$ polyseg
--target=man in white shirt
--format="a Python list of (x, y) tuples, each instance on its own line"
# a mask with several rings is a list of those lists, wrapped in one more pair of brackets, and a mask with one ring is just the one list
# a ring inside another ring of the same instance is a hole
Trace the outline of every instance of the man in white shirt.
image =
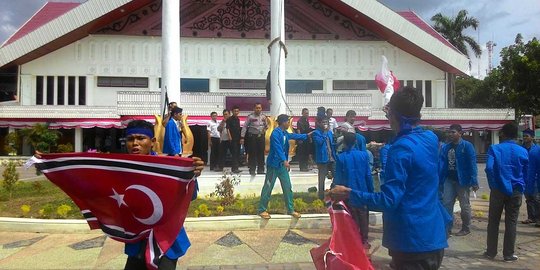
[(334, 132), (338, 128), (338, 124), (336, 120), (333, 116), (333, 109), (329, 108), (326, 110), (326, 114), (329, 119), (329, 126), (331, 131)]
[(212, 111), (211, 115), (211, 119), (207, 127), (208, 139), (208, 145), (211, 152), (210, 155), (210, 170), (218, 170), (219, 168), (218, 161), (219, 163), (219, 157), (220, 137), (220, 133), (218, 130), (219, 123), (217, 120), (217, 113)]

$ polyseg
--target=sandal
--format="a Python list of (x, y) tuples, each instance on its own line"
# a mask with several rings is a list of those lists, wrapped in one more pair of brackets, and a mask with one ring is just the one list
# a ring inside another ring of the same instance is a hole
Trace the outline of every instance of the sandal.
[(264, 219), (269, 219), (271, 218), (270, 214), (266, 211), (259, 213), (259, 216)]
[(523, 224), (528, 224), (535, 223), (533, 220), (528, 219), (521, 222)]
[(290, 215), (294, 218), (298, 218), (297, 219), (301, 217), (301, 214), (297, 212), (293, 212), (288, 215)]

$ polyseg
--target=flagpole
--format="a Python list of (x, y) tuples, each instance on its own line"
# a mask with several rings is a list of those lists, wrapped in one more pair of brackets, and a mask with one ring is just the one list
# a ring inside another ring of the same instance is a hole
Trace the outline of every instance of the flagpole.
[(162, 57), (161, 73), (162, 77), (161, 90), (161, 98), (160, 103), (162, 109), (165, 105), (165, 95), (167, 94), (169, 102), (176, 102), (180, 105), (180, 0), (163, 0), (162, 13)]
[(271, 0), (271, 47), (270, 52), (271, 64), (270, 68), (271, 74), (271, 106), (270, 110), (272, 116), (276, 117), (280, 114), (286, 113), (285, 86), (285, 15), (284, 0)]

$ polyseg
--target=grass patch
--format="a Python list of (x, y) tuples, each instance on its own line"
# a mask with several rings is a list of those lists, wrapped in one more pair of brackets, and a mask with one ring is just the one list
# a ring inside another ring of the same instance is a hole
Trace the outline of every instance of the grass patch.
[[(73, 202), (62, 190), (44, 178), (34, 182), (17, 182), (11, 199), (9, 199), (9, 193), (4, 189), (0, 187), (0, 216), (5, 217), (55, 218), (81, 219), (83, 218), (78, 207)], [(221, 206), (219, 200), (212, 199), (208, 196), (200, 197), (191, 202), (188, 217), (208, 216), (251, 215), (257, 214), (258, 205), (260, 197), (253, 194), (249, 195), (237, 196), (236, 202), (229, 206)], [(295, 210), (304, 213), (328, 213), (323, 203), (317, 197), (317, 193), (311, 193), (303, 192), (294, 194), (294, 200)], [(268, 208), (268, 212), (273, 213), (286, 213), (286, 208), (284, 203), (282, 194), (275, 194), (271, 196)], [(72, 209), (66, 214), (67, 205)]]

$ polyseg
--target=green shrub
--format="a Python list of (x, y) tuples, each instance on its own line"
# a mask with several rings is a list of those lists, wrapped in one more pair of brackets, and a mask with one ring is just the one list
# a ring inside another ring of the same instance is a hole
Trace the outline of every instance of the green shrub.
[(300, 212), (305, 212), (308, 207), (308, 205), (302, 198), (298, 198), (293, 200), (293, 203), (295, 211)]
[(19, 179), (19, 174), (16, 169), (16, 165), (14, 161), (10, 160), (6, 166), (6, 167), (2, 175), (3, 177), (3, 182), (2, 182), (4, 189), (9, 192), (9, 196), (10, 200), (12, 198), (12, 194)]
[(53, 213), (54, 213), (55, 209), (53, 205), (49, 203), (45, 205), (39, 210), (39, 214), (41, 218), (51, 218)]
[(65, 144), (61, 144), (57, 146), (57, 152), (60, 153), (67, 153), (74, 152), (74, 148), (72, 144), (71, 143), (67, 143)]
[(31, 210), (31, 206), (29, 205), (25, 205), (27, 204), (21, 206), (22, 216), (25, 217), (26, 217)]
[(489, 200), (489, 195), (485, 193), (484, 192), (481, 196), (482, 199), (485, 200)]
[(324, 202), (322, 200), (318, 199), (314, 200), (311, 204), (312, 208), (317, 211), (321, 211), (325, 209), (326, 208)]
[(32, 185), (31, 183), (33, 189), (39, 193), (41, 193), (42, 192), (44, 188), (42, 182), (40, 181), (34, 181), (33, 183), (32, 181)]
[(198, 209), (197, 209), (199, 213), (198, 213), (199, 215), (197, 216), (202, 216), (207, 217), (211, 215), (211, 211), (209, 210), (207, 205), (206, 204), (202, 204), (200, 205), (199, 205)]
[(228, 171), (225, 171), (221, 178), (221, 182), (215, 185), (215, 191), (210, 194), (210, 197), (217, 197), (220, 201), (220, 205), (225, 206), (231, 205), (236, 201), (238, 197), (234, 195), (234, 187), (240, 183), (240, 176), (230, 174)]
[(224, 208), (224, 207), (220, 205), (216, 207), (216, 214), (220, 216), (223, 214)]
[(314, 187), (309, 187), (308, 190), (309, 193), (317, 193), (317, 187), (313, 186)]
[(62, 218), (67, 218), (68, 214), (70, 213), (72, 209), (69, 205), (63, 204), (59, 206), (56, 211), (57, 215)]

